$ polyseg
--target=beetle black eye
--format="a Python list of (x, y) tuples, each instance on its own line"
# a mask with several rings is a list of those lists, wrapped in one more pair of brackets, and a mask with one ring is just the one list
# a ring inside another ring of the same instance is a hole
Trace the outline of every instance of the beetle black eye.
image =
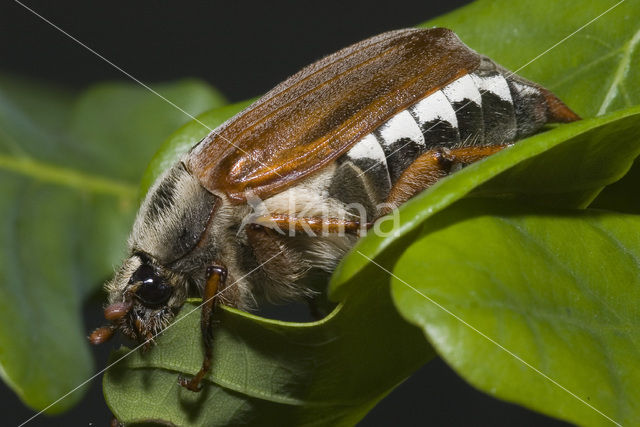
[(171, 295), (172, 291), (172, 287), (166, 283), (165, 279), (157, 273), (155, 269), (149, 265), (144, 264), (138, 268), (132, 276), (130, 281), (133, 283), (138, 282), (142, 282), (135, 292), (135, 296), (143, 303), (150, 306), (157, 306), (167, 301)]

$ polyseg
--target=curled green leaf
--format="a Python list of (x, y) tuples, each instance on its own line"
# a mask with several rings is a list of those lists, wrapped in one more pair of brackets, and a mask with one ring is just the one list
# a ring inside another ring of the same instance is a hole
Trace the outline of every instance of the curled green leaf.
[(293, 425), (352, 425), (362, 418), (379, 400), (417, 368), (433, 357), (431, 348), (420, 335), (420, 331), (402, 320), (392, 305), (388, 289), (388, 279), (378, 274), (379, 280), (371, 280), (368, 287), (356, 297), (346, 300), (330, 315), (319, 322), (300, 324), (268, 320), (224, 307), (220, 310), (214, 330), (214, 365), (205, 382), (203, 391), (197, 394), (183, 388), (176, 382), (179, 374), (194, 375), (201, 366), (203, 352), (199, 323), (199, 307), (189, 303), (181, 310), (180, 317), (159, 338), (156, 346), (145, 354), (124, 348), (112, 355), (111, 361), (124, 358), (105, 374), (103, 385), (107, 403), (120, 421), (129, 422), (160, 420), (183, 426), (253, 424), (279, 426), (284, 420)]
[(494, 396), (519, 403), (544, 413), (582, 425), (633, 425), (640, 417), (640, 372), (637, 368), (640, 334), (640, 217), (604, 211), (547, 209), (487, 199), (465, 201), (435, 216), (423, 225), (416, 240), (400, 258), (393, 270), (392, 291), (395, 304), (406, 319), (421, 327), (440, 355), (469, 382)]

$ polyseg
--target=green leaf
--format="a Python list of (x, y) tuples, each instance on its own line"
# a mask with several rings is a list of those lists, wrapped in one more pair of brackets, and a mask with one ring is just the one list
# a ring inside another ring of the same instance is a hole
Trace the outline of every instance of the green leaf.
[[(174, 129), (189, 118), (147, 90), (130, 84), (113, 83), (96, 86), (77, 96), (60, 89), (3, 75), (0, 79), (0, 210), (3, 214), (0, 220), (0, 374), (26, 404), (37, 410), (44, 408), (88, 378), (92, 372), (92, 363), (81, 315), (82, 302), (112, 273), (112, 266), (119, 262), (137, 204), (137, 184), (149, 159), (159, 144)], [(222, 98), (206, 85), (192, 80), (153, 87), (193, 114), (220, 104)], [(47, 411), (51, 413), (61, 412), (77, 402), (82, 393), (74, 393)]]
[(453, 29), (467, 45), (491, 58), (512, 71), (541, 84), (554, 92), (574, 110), (583, 117), (591, 117), (640, 104), (640, 26), (637, 18), (640, 14), (640, 2), (632, 1), (607, 0), (570, 2), (529, 0), (516, 2), (508, 0), (480, 0), (451, 13), (427, 22), (423, 26), (441, 26)]
[[(91, 156), (97, 161), (90, 165), (92, 171), (109, 176), (120, 176), (125, 180), (132, 183), (138, 183), (147, 167), (151, 158), (165, 139), (177, 128), (186, 123), (191, 123), (190, 119), (204, 111), (223, 105), (225, 101), (219, 93), (198, 80), (186, 79), (175, 83), (154, 85), (154, 89), (164, 97), (166, 101), (141, 87), (130, 83), (109, 83), (96, 85), (79, 97), (74, 108), (74, 119), (71, 125), (71, 133), (74, 141), (82, 142), (85, 138), (93, 142), (90, 147), (84, 147), (82, 154)], [(196, 123), (200, 130), (206, 134), (210, 130)], [(183, 112), (168, 102), (173, 103), (186, 112)]]
[(126, 357), (129, 351), (125, 348), (113, 354), (110, 361), (122, 360), (105, 373), (103, 384), (106, 401), (116, 417), (126, 423), (150, 420), (169, 422), (180, 426), (257, 425), (352, 425), (362, 418), (379, 400), (417, 368), (433, 357), (432, 349), (421, 336), (420, 330), (402, 320), (393, 307), (388, 290), (388, 279), (379, 273), (357, 297), (347, 299), (326, 318), (319, 322), (303, 324), (288, 323), (264, 319), (224, 307), (220, 310), (214, 332), (214, 365), (200, 394), (189, 391), (176, 384), (180, 373), (195, 374), (201, 366), (203, 352), (199, 324), (200, 311), (192, 303), (183, 307), (179, 318), (161, 336), (157, 345), (147, 354), (136, 352)]
[(638, 369), (640, 330), (640, 217), (600, 211), (541, 209), (493, 200), (464, 201), (435, 216), (424, 224), (417, 239), (400, 258), (393, 271), (392, 292), (396, 306), (407, 320), (421, 327), (438, 352), (463, 377), (477, 387), (497, 397), (519, 403), (544, 413), (583, 425), (611, 425), (611, 420), (624, 425), (633, 425), (640, 417), (640, 373)]
[[(370, 234), (356, 245), (355, 249), (373, 259), (389, 247), (400, 237), (410, 234), (428, 218), (473, 192), (487, 196), (525, 200), (558, 207), (583, 207), (591, 201), (605, 185), (617, 181), (629, 170), (633, 161), (640, 153), (640, 106), (601, 117), (582, 121), (559, 127), (551, 131), (536, 135), (438, 182), (428, 190), (403, 205), (399, 210), (397, 226), (391, 231), (392, 221), (382, 222), (381, 229), (391, 235)], [(355, 281), (350, 280), (370, 262), (362, 256), (352, 255), (343, 259), (332, 279), (330, 290), (333, 299), (340, 300)]]

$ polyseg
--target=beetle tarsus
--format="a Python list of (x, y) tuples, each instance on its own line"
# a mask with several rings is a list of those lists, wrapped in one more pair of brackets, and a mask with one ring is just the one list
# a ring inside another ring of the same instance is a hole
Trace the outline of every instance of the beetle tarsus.
[(181, 375), (178, 378), (178, 384), (187, 389), (194, 392), (199, 392), (203, 389), (200, 383), (204, 375), (197, 375), (190, 379), (189, 379)]

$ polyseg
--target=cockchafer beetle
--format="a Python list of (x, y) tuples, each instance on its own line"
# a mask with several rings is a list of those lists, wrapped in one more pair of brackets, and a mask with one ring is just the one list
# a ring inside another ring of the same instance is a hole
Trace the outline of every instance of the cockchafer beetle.
[(202, 368), (191, 380), (181, 379), (182, 385), (196, 392), (211, 363), (211, 314), (218, 303), (246, 309), (251, 307), (257, 294), (273, 301), (312, 296), (315, 292), (306, 282), (311, 277), (327, 277), (358, 238), (359, 230), (456, 169), (497, 152), (513, 142), (533, 134), (550, 122), (571, 122), (580, 118), (547, 89), (513, 74), (469, 48), (448, 28), (398, 30), (384, 33), (341, 50), (301, 70), (204, 138), (155, 182), (140, 207), (129, 242), (129, 256), (106, 287), (109, 296), (105, 316), (112, 324), (98, 329), (89, 337), (94, 344), (106, 341), (117, 328), (131, 338), (144, 341), (153, 337), (169, 324), (192, 291), (204, 297), (201, 319), (205, 351)]

